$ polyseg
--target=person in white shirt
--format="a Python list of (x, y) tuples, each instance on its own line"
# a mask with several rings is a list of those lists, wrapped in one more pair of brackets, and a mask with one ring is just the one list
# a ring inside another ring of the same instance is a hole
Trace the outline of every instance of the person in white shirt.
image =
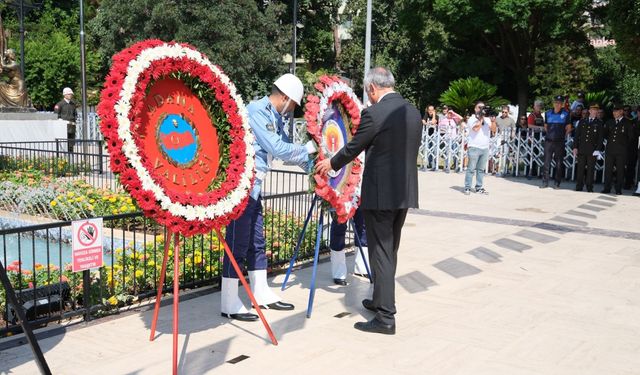
[(468, 136), (467, 140), (468, 150), (468, 164), (465, 179), (464, 195), (470, 195), (471, 191), (471, 187), (474, 171), (476, 175), (475, 192), (481, 194), (488, 194), (483, 185), (484, 171), (486, 167), (488, 159), (491, 133), (495, 131), (495, 123), (491, 123), (484, 115), (483, 111), (484, 107), (484, 103), (480, 101), (475, 104), (474, 113), (469, 119), (467, 123)]

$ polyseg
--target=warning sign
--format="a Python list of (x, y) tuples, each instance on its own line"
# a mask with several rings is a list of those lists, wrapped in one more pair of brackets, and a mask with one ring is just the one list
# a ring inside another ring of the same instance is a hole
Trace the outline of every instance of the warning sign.
[(101, 267), (103, 264), (103, 256), (102, 239), (103, 223), (102, 218), (73, 221), (72, 224), (73, 239), (72, 244), (72, 272), (78, 272)]

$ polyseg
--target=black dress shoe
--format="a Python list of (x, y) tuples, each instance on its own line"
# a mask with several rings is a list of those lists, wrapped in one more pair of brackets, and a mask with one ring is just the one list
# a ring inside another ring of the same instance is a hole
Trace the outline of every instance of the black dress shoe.
[(593, 187), (587, 187), (587, 192), (588, 192), (592, 193), (593, 191)]
[(616, 193), (614, 194), (618, 195), (622, 195), (622, 191), (616, 191)]
[(560, 189), (560, 184), (556, 183), (555, 185), (554, 183), (553, 189), (555, 190)]
[(575, 190), (576, 191), (580, 192), (583, 191), (583, 187), (576, 187)]
[(610, 194), (611, 190), (609, 189), (605, 189), (600, 192), (603, 194)]
[(227, 318), (236, 320), (249, 322), (256, 321), (259, 319), (258, 315), (250, 313), (239, 313), (233, 314), (221, 313), (221, 316)]
[(345, 279), (341, 279), (335, 278), (333, 279), (334, 283), (334, 284), (344, 286), (348, 285)]
[(365, 332), (386, 334), (389, 335), (395, 335), (396, 329), (395, 324), (385, 324), (381, 322), (375, 318), (370, 321), (366, 322), (358, 322), (354, 324), (354, 328)]
[(365, 299), (361, 301), (363, 306), (364, 307), (368, 310), (372, 311), (373, 312), (377, 312), (377, 308), (374, 305), (372, 300), (370, 299)]
[(292, 304), (280, 301), (278, 301), (273, 303), (265, 305), (260, 305), (261, 310), (262, 309), (270, 309), (274, 310), (287, 311), (294, 310), (294, 305)]

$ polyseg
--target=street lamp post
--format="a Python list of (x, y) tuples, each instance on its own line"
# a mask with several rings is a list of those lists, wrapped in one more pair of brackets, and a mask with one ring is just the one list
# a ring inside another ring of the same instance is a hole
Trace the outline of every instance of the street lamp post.
[(292, 60), (290, 70), (291, 74), (295, 75), (296, 71), (297, 49), (297, 0), (294, 0), (293, 5), (293, 20), (292, 24), (293, 28), (292, 45)]
[(87, 137), (88, 139), (88, 127), (87, 104), (86, 74), (85, 38), (84, 21), (83, 0), (79, 0), (80, 22), (80, 50), (81, 70), (81, 74), (82, 106), (81, 104), (82, 112), (82, 128), (83, 148), (83, 152), (86, 159), (88, 150)]
[[(365, 54), (364, 73), (364, 77), (370, 69), (371, 47), (371, 31), (372, 9), (372, 0), (367, 0), (366, 21), (365, 47)], [(363, 90), (363, 103), (367, 103), (368, 97), (365, 86)]]

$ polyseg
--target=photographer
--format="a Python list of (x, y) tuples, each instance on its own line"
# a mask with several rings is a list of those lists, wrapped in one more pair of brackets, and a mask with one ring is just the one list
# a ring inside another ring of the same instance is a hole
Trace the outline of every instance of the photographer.
[(495, 126), (491, 124), (485, 111), (485, 104), (479, 100), (474, 107), (474, 113), (469, 119), (467, 123), (468, 135), (468, 165), (465, 177), (465, 182), (464, 195), (470, 195), (471, 191), (471, 187), (474, 171), (476, 176), (475, 192), (481, 194), (489, 194), (483, 187), (484, 170), (487, 164), (488, 158), (491, 133), (496, 131)]
[(543, 182), (541, 188), (548, 188), (550, 167), (552, 158), (555, 162), (556, 167), (555, 172), (555, 182), (554, 189), (559, 189), (562, 176), (565, 153), (565, 139), (571, 132), (572, 127), (570, 121), (570, 115), (568, 111), (563, 108), (564, 97), (559, 95), (554, 98), (554, 108), (545, 113), (545, 123), (544, 127), (546, 134), (545, 138), (544, 151)]

